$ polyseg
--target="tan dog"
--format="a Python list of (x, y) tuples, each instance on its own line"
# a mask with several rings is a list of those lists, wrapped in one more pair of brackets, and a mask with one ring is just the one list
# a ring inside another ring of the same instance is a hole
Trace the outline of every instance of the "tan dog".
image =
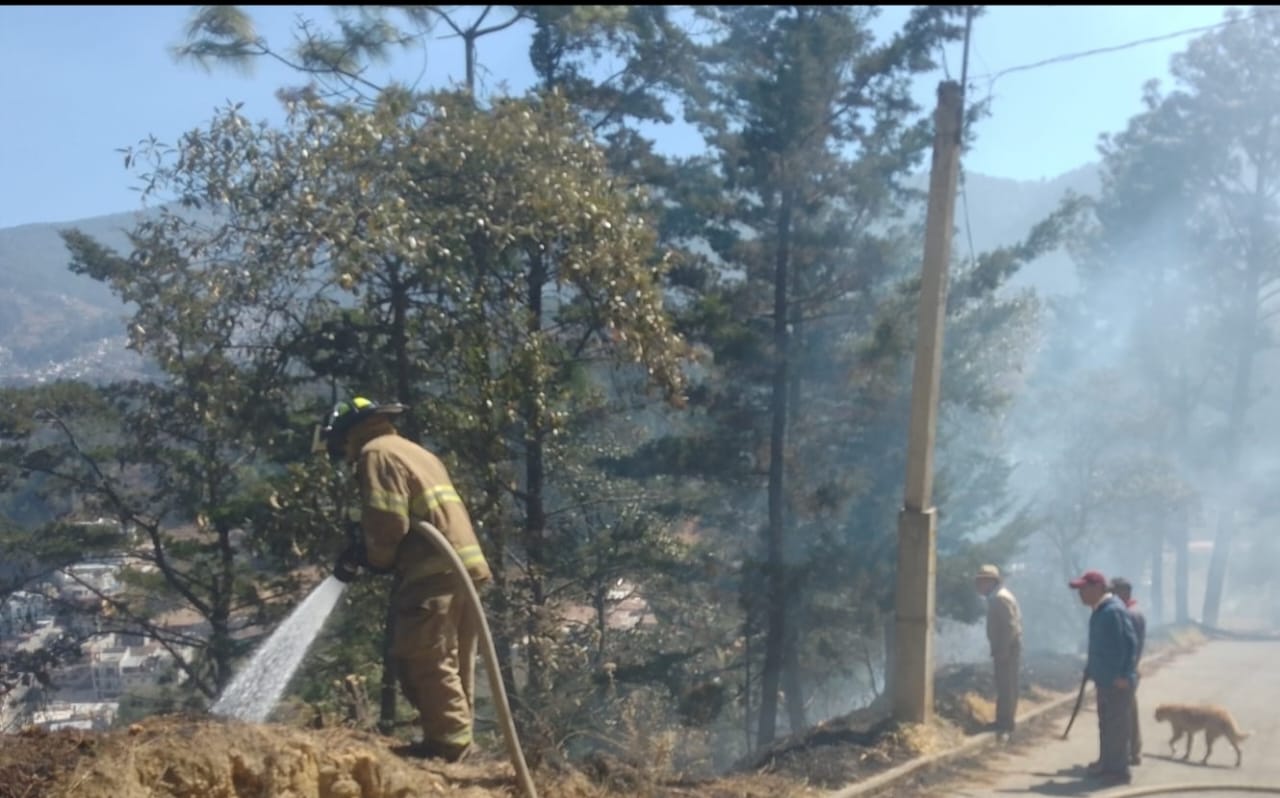
[(1206, 742), (1206, 752), (1201, 764), (1206, 763), (1211, 753), (1213, 744), (1218, 737), (1224, 737), (1231, 743), (1236, 752), (1236, 767), (1241, 765), (1241, 753), (1239, 742), (1249, 737), (1249, 733), (1240, 731), (1227, 709), (1211, 705), (1164, 704), (1155, 709), (1155, 720), (1159, 722), (1169, 721), (1174, 732), (1170, 742), (1171, 753), (1176, 753), (1176, 742), (1185, 734), (1187, 739), (1186, 750), (1182, 759), (1188, 759), (1194, 735), (1199, 731), (1204, 731)]

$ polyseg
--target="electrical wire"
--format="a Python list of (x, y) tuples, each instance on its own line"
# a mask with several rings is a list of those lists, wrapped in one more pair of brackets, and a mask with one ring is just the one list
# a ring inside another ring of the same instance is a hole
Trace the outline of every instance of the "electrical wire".
[[(1055, 56), (1035, 62), (1016, 66), (974, 77), (974, 81), (985, 80), (987, 84), (987, 99), (991, 97), (995, 82), (1001, 77), (1015, 73), (1035, 70), (1048, 66), (1121, 51), (1141, 46), (1195, 34), (1207, 32), (1237, 24), (1251, 21), (1280, 12), (1280, 8), (1257, 8), (1251, 13), (1216, 23), (1177, 30), (1169, 33), (1146, 37), (1119, 44)], [(968, 65), (973, 7), (969, 6), (966, 12), (966, 25), (961, 80), (962, 91), (968, 91)], [(964, 169), (961, 164), (959, 185), (971, 261), (974, 257), (974, 249), (970, 222)]]
[(1155, 36), (1147, 37), (1116, 45), (1056, 56), (1032, 63), (1012, 67), (990, 74), (975, 76), (975, 80), (987, 80), (989, 89), (998, 78), (1009, 74), (1036, 69), (1051, 65), (1124, 50), (1140, 46), (1198, 33), (1206, 32), (1232, 25), (1251, 21), (1267, 15), (1280, 13), (1280, 8), (1260, 8), (1250, 14), (1208, 25), (1193, 27)]

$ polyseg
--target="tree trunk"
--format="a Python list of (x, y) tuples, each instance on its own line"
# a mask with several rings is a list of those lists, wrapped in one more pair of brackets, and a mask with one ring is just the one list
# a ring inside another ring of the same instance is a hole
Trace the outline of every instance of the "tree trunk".
[(752, 625), (753, 614), (750, 603), (748, 604), (744, 624), (744, 666), (743, 689), (744, 714), (743, 718), (744, 726), (745, 749), (748, 756), (753, 752), (753, 746), (752, 727), (753, 723), (751, 698), (753, 689), (752, 680), (752, 648), (751, 643), (754, 632)]
[[(388, 269), (389, 290), (392, 309), (391, 346), (395, 361), (396, 400), (401, 403), (412, 404), (410, 364), (407, 327), (408, 305), (407, 291), (401, 280), (400, 263), (391, 262)], [(381, 649), (382, 663), (379, 708), (379, 726), (386, 734), (395, 727), (397, 716), (397, 702), (395, 665), (392, 655), (393, 626), (395, 614), (389, 599), (383, 626), (383, 637)], [(405, 436), (411, 440), (419, 440), (419, 430), (412, 413), (406, 413), (400, 422)]]
[[(1261, 211), (1255, 217), (1249, 250), (1249, 264), (1241, 294), (1240, 329), (1227, 424), (1223, 475), (1225, 484), (1236, 490), (1240, 443), (1243, 437), (1247, 411), (1251, 402), (1252, 371), (1257, 345), (1259, 290), (1261, 281), (1263, 236), (1261, 229)], [(1211, 627), (1219, 624), (1221, 601), (1231, 546), (1234, 538), (1236, 501), (1230, 496), (1219, 510), (1217, 531), (1206, 584), (1203, 622)], [(1263, 170), (1259, 169), (1256, 193), (1261, 194), (1264, 183)]]
[[(782, 682), (790, 734), (796, 733), (808, 728), (799, 653), (803, 622), (794, 610), (790, 615), (784, 653)], [(804, 408), (801, 401), (804, 387), (802, 378), (803, 362), (789, 362), (787, 424), (793, 436)], [(807, 349), (802, 313), (789, 309), (789, 361), (799, 360)], [(785, 517), (795, 523), (794, 497), (788, 494), (784, 498)], [(797, 577), (789, 572), (786, 590), (789, 597), (795, 593)], [(791, 269), (791, 283), (800, 292), (806, 291), (795, 269)]]
[(1175, 546), (1175, 619), (1178, 624), (1186, 624), (1190, 622), (1189, 606), (1189, 520), (1185, 513), (1180, 514), (1176, 523)]
[(392, 652), (395, 612), (394, 603), (388, 599), (384, 619), (382, 644), (381, 648), (382, 666), (379, 706), (379, 729), (385, 734), (389, 734), (394, 730), (397, 718), (397, 698), (395, 665)]
[(1151, 554), (1151, 575), (1150, 620), (1153, 625), (1159, 625), (1163, 622), (1164, 612), (1164, 570), (1163, 565), (1164, 543), (1164, 533), (1162, 528), (1155, 534)]
[[(544, 499), (545, 479), (544, 454), (545, 434), (539, 400), (543, 388), (539, 360), (528, 363), (530, 371), (524, 410), (526, 463), (525, 496), (525, 540), (529, 556), (529, 579), (531, 611), (527, 613), (528, 655), (528, 685), (536, 695), (548, 690), (538, 620), (541, 616), (540, 610), (546, 600), (543, 578), (545, 564), (544, 543), (546, 520)], [(528, 333), (532, 341), (540, 336), (543, 313), (543, 288), (546, 278), (546, 257), (539, 253), (532, 260), (527, 280), (527, 298), (529, 309)]]
[(595, 666), (599, 666), (605, 661), (607, 646), (608, 621), (607, 586), (601, 585), (594, 590), (593, 597), (593, 603), (595, 612), (598, 637)]
[[(804, 730), (808, 726), (805, 709), (805, 705), (799, 661), (797, 641), (793, 633), (784, 653), (784, 666), (782, 676), (790, 733), (794, 734)], [(793, 620), (792, 627), (797, 626)]]
[[(389, 266), (390, 299), (392, 310), (391, 345), (395, 360), (395, 379), (396, 401), (408, 405), (413, 403), (411, 360), (409, 351), (408, 316), (409, 299), (408, 291), (401, 278), (401, 265), (393, 261)], [(398, 422), (403, 428), (404, 435), (410, 439), (417, 441), (421, 430), (410, 412), (399, 417)]]
[[(511, 697), (521, 697), (521, 689), (515, 677), (514, 663), (516, 654), (514, 648), (512, 631), (517, 629), (517, 625), (512, 616), (509, 583), (504, 576), (499, 578), (500, 569), (494, 568), (494, 577), (492, 589), (489, 593), (492, 598), (487, 612), (494, 641), (495, 650), (498, 655), (498, 664), (505, 691)], [(493, 562), (498, 563), (506, 561), (496, 555)]]
[[(213, 593), (210, 597), (211, 612), (209, 617), (211, 634), (209, 643), (210, 653), (214, 668), (214, 681), (219, 695), (235, 676), (231, 656), (230, 618), (235, 584), (236, 566), (235, 551), (231, 541), (231, 526), (224, 522), (216, 522), (214, 526), (218, 543), (218, 575), (213, 581)], [(209, 506), (214, 507), (221, 502), (221, 492), (216, 485), (209, 485)], [(217, 462), (217, 452), (214, 447), (205, 452), (206, 462)]]
[(882, 630), (882, 640), (884, 651), (882, 659), (883, 669), (882, 684), (880, 694), (880, 698), (887, 700), (894, 695), (893, 691), (895, 686), (893, 656), (895, 641), (896, 620), (893, 612), (889, 611), (884, 614)]
[(475, 97), (475, 85), (476, 35), (474, 29), (464, 34), (465, 52), (465, 77), (468, 94), (473, 98)]
[(1208, 626), (1215, 627), (1219, 625), (1220, 620), (1221, 602), (1230, 550), (1233, 541), (1235, 521), (1233, 507), (1224, 507), (1219, 511), (1218, 525), (1206, 580), (1204, 603), (1202, 614), (1202, 622)]
[(790, 249), (791, 202), (789, 192), (784, 191), (780, 203), (774, 278), (774, 368), (771, 399), (772, 422), (771, 427), (768, 496), (769, 517), (766, 533), (767, 563), (766, 567), (767, 623), (758, 737), (761, 746), (769, 744), (775, 737), (778, 694), (786, 639), (787, 583), (783, 546), (784, 540), (785, 462), (788, 380), (788, 280)]

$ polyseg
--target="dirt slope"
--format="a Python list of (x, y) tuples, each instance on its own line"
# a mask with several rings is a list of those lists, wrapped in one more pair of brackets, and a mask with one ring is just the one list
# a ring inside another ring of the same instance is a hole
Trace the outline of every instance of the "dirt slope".
[[(500, 750), (484, 751), (455, 766), (404, 757), (393, 748), (399, 741), (342, 728), (312, 729), (281, 725), (251, 725), (202, 717), (160, 716), (108, 733), (30, 731), (0, 738), (0, 798), (433, 798), (437, 796), (492, 798), (515, 795), (513, 772)], [(600, 754), (580, 763), (581, 772), (537, 772), (535, 776), (542, 798), (812, 798), (831, 788), (858, 781), (919, 755), (949, 746), (991, 721), (990, 668), (989, 664), (942, 670), (936, 683), (939, 723), (930, 727), (897, 727), (876, 707), (827, 722), (770, 746), (736, 768), (734, 774), (714, 780), (687, 780), (671, 773), (656, 773), (645, 763)], [(1080, 665), (1077, 656), (1028, 657), (1023, 666), (1023, 695), (1030, 705), (1077, 683)]]

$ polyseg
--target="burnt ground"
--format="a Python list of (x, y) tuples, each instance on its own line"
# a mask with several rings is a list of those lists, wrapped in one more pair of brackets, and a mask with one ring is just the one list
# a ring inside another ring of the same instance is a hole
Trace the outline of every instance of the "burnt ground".
[[(994, 718), (994, 687), (991, 663), (951, 666), (940, 670), (935, 681), (935, 706), (938, 719), (933, 725), (900, 727), (889, 718), (887, 705), (882, 703), (818, 725), (801, 734), (778, 742), (739, 767), (744, 770), (782, 775), (830, 790), (863, 780), (922, 755), (928, 755), (956, 745), (968, 736), (988, 729)], [(1024, 654), (1020, 686), (1022, 707), (1037, 704), (1078, 687), (1083, 664), (1081, 657), (1042, 653)]]

